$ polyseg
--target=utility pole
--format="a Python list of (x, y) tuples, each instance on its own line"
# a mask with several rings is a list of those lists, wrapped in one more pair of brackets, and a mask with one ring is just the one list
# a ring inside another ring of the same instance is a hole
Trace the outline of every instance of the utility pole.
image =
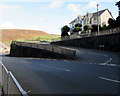
[(88, 11), (87, 13), (87, 26), (88, 24)]
[(97, 4), (97, 19), (98, 31), (98, 35), (99, 33), (99, 12), (98, 8), (99, 4)]

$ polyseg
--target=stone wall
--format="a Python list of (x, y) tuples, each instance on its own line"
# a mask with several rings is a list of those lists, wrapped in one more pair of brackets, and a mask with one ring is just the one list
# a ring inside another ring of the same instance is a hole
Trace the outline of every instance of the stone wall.
[(99, 36), (95, 36), (83, 38), (68, 40), (54, 42), (50, 43), (55, 45), (70, 46), (84, 48), (98, 49), (102, 49), (112, 51), (120, 51), (120, 45), (119, 47), (120, 43), (120, 33), (114, 33), (116, 34), (103, 35)]
[(75, 57), (76, 51), (71, 49), (66, 48), (59, 46), (48, 44), (43, 44), (33, 43), (23, 42), (19, 42), (13, 41), (11, 45), (10, 54), (10, 56), (25, 57), (33, 57), (48, 58), (52, 58), (67, 59), (75, 59)]

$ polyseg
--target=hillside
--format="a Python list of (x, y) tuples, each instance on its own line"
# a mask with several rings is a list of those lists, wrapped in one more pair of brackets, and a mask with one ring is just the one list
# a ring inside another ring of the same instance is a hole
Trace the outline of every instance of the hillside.
[(56, 35), (51, 35), (45, 32), (41, 31), (33, 30), (29, 30), (15, 29), (0, 29), (0, 33), (1, 35), (2, 33), (2, 37), (0, 34), (0, 39), (2, 39), (3, 42), (9, 42), (15, 40), (22, 40), (20, 41), (29, 40), (37, 40), (35, 39), (40, 40), (41, 37), (44, 37), (42, 39), (47, 36), (48, 37), (52, 38), (50, 39), (54, 38), (58, 38), (60, 36)]

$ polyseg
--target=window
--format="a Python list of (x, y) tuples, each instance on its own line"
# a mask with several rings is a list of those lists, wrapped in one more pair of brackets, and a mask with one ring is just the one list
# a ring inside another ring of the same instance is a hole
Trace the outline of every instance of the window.
[(90, 18), (90, 24), (92, 24), (92, 18)]
[(94, 19), (95, 20), (97, 20), (96, 16)]
[(97, 17), (94, 17), (93, 20), (94, 23), (97, 23)]

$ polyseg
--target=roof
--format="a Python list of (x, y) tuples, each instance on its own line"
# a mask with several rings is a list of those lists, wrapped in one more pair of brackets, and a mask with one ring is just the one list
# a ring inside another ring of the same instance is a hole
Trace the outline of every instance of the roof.
[(70, 24), (74, 22), (78, 19), (81, 20), (79, 19), (83, 16), (78, 15), (76, 19), (75, 18), (72, 22), (68, 23)]
[[(99, 16), (107, 10), (113, 19), (113, 17), (111, 13), (108, 9), (103, 9), (105, 10), (98, 11), (99, 13)], [(98, 14), (96, 11), (95, 14), (94, 12), (92, 17), (96, 17)]]
[(108, 9), (106, 9), (93, 13), (93, 17), (98, 15), (98, 12), (99, 12), (99, 16)]
[(73, 20), (73, 21), (68, 24), (70, 24), (76, 21), (76, 19)]
[(75, 22), (78, 17), (80, 18), (85, 18), (85, 16), (89, 15), (87, 16), (93, 17), (97, 17), (98, 13), (99, 12), (99, 16), (105, 12), (107, 10), (113, 19), (113, 17), (111, 13), (108, 9), (103, 9), (105, 10), (100, 10), (100, 11), (92, 13), (87, 13), (87, 15), (82, 16), (77, 15), (79, 16), (71, 22), (69, 24), (73, 23), (74, 22)]

